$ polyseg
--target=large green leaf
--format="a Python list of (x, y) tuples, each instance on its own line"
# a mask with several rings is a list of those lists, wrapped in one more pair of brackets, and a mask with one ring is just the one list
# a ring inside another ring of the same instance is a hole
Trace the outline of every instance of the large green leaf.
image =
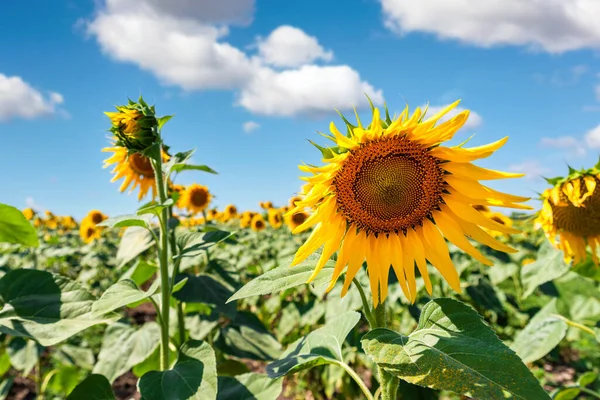
[[(286, 265), (275, 268), (259, 276), (248, 283), (235, 293), (228, 301), (228, 302), (245, 298), (278, 292), (300, 285), (306, 284), (313, 271), (318, 258), (317, 256), (311, 256), (305, 261), (293, 267), (286, 266)], [(312, 283), (315, 287), (330, 281), (333, 274), (334, 261), (328, 261)]]
[(110, 227), (111, 228), (134, 227), (132, 226), (147, 228), (145, 229), (150, 229), (150, 223), (153, 215), (148, 215), (144, 214), (142, 215), (130, 214), (128, 215), (123, 215), (115, 217), (109, 218), (101, 222), (98, 226)]
[(110, 384), (104, 375), (92, 374), (85, 379), (75, 387), (75, 389), (71, 392), (67, 398), (67, 400), (116, 400)]
[(526, 265), (521, 268), (521, 280), (523, 288), (522, 298), (525, 298), (532, 294), (539, 285), (550, 281), (560, 277), (569, 271), (569, 266), (564, 261), (564, 255), (562, 251), (555, 249), (549, 242), (544, 241), (539, 250), (536, 261)]
[(512, 398), (526, 400), (549, 399), (548, 395), (540, 386), (537, 380), (514, 352), (501, 342), (493, 331), (472, 308), (454, 299), (441, 298), (430, 301), (423, 307), (417, 328), (407, 337), (391, 330), (379, 328), (369, 332), (362, 338), (363, 349), (376, 363), (390, 373), (411, 383), (440, 390), (449, 390), (479, 399), (501, 399)]
[(174, 257), (175, 259), (183, 257), (192, 257), (196, 256), (202, 252), (215, 245), (225, 241), (231, 238), (237, 233), (219, 230), (212, 230), (207, 232), (187, 232), (178, 234), (177, 243), (180, 249), (179, 254)]
[(276, 400), (282, 392), (282, 379), (271, 379), (266, 375), (254, 373), (245, 373), (247, 374), (238, 375), (234, 377), (222, 376), (218, 376), (218, 391), (217, 400), (228, 400), (232, 399), (241, 400)]
[(247, 312), (239, 312), (231, 322), (226, 326), (220, 329), (218, 337), (214, 344), (219, 349), (232, 356), (257, 360), (273, 360), (278, 358), (281, 353), (281, 345), (254, 314)]
[(92, 308), (95, 298), (78, 284), (60, 275), (38, 270), (25, 269), (11, 270), (0, 279), (0, 305), (5, 305), (0, 310), (0, 331), (15, 336), (31, 337), (44, 346), (50, 346), (58, 343), (93, 325), (112, 322), (118, 318), (114, 313), (96, 317), (92, 313)]
[(593, 325), (600, 321), (600, 291), (594, 280), (584, 277), (573, 272), (569, 272), (564, 276), (554, 281), (553, 284), (555, 289), (558, 293), (557, 300), (557, 306), (561, 314), (576, 322)]
[(205, 274), (201, 274), (196, 276), (192, 275), (185, 275), (183, 274), (178, 276), (178, 280), (187, 278), (187, 282), (178, 292), (174, 293), (174, 297), (180, 301), (187, 303), (202, 303), (207, 304), (218, 311), (231, 317), (234, 317), (237, 311), (236, 304), (226, 304), (227, 300), (233, 293), (231, 290), (211, 276)]
[(178, 359), (174, 367), (166, 371), (151, 371), (144, 374), (138, 382), (139, 390), (145, 400), (171, 400), (178, 399), (201, 400), (214, 400), (217, 396), (217, 379), (216, 364), (214, 352), (208, 343), (200, 341), (192, 340), (187, 342), (181, 347)]
[(137, 285), (141, 286), (157, 273), (158, 269), (157, 265), (153, 264), (140, 260), (132, 266), (124, 273), (119, 278), (119, 280), (130, 279)]
[(156, 293), (159, 288), (160, 280), (156, 279), (148, 290), (144, 291), (138, 288), (135, 282), (128, 279), (119, 281), (108, 288), (97, 301), (93, 304), (92, 309), (94, 315), (102, 315), (128, 305), (147, 299)]
[(568, 325), (565, 321), (557, 316), (556, 299), (553, 299), (533, 317), (525, 328), (516, 335), (511, 347), (521, 358), (526, 364), (537, 360), (543, 357), (556, 347), (565, 336), (567, 332)]
[(336, 318), (332, 319), (320, 328), (299, 339), (290, 345), (278, 360), (267, 365), (267, 373), (272, 378), (276, 378), (320, 365), (332, 363), (338, 364), (343, 362), (342, 353), (342, 346), (348, 334), (358, 322), (360, 318), (360, 314), (354, 311), (350, 311), (340, 315)]
[(140, 254), (152, 246), (154, 242), (152, 235), (147, 229), (140, 227), (128, 227), (125, 231), (119, 245), (116, 256), (117, 268), (120, 268), (135, 258)]
[(16, 244), (21, 244), (26, 246), (35, 247), (39, 246), (37, 232), (30, 222), (26, 219), (22, 212), (16, 208), (5, 204), (0, 204), (0, 242), (4, 242)]
[(22, 372), (23, 376), (28, 376), (35, 366), (43, 350), (44, 349), (34, 341), (25, 339), (21, 337), (14, 337), (11, 341), (6, 350), (10, 358), (10, 362), (15, 369)]
[(160, 340), (160, 326), (154, 322), (149, 322), (139, 328), (120, 322), (111, 325), (106, 329), (97, 362), (93, 369), (93, 373), (102, 374), (112, 383), (118, 377), (136, 365), (146, 360), (155, 351), (159, 344)]

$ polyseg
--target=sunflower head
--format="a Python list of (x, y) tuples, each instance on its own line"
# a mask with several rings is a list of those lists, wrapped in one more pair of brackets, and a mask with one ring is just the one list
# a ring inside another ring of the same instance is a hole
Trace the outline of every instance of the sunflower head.
[(600, 191), (596, 189), (600, 181), (600, 162), (592, 168), (577, 171), (571, 168), (567, 176), (547, 180), (553, 187), (545, 190), (541, 196), (542, 206), (535, 221), (536, 227), (542, 229), (551, 243), (564, 252), (565, 261), (568, 263), (572, 261), (576, 264), (584, 260), (587, 256), (586, 247), (590, 247), (593, 261), (598, 265), (597, 248), (600, 244)]
[(26, 219), (28, 220), (32, 220), (36, 214), (36, 212), (31, 208), (25, 208), (22, 212)]
[(104, 112), (110, 118), (112, 126), (110, 130), (117, 139), (117, 145), (135, 151), (141, 151), (147, 148), (159, 140), (158, 127), (158, 122), (155, 115), (154, 106), (148, 106), (141, 96), (137, 103), (130, 100), (127, 105), (116, 106), (117, 112)]
[[(496, 222), (507, 227), (513, 227), (513, 220), (509, 217), (502, 213), (496, 212), (488, 211), (486, 215), (487, 217)], [(486, 230), (491, 236), (498, 237), (503, 236), (507, 236), (507, 234), (492, 230)]]
[(270, 225), (275, 229), (277, 229), (281, 227), (283, 223), (283, 218), (281, 212), (277, 209), (272, 208), (268, 210), (268, 220)]
[(176, 202), (175, 203), (176, 207), (181, 208), (185, 208), (185, 206), (183, 200), (183, 194), (185, 190), (185, 186), (183, 185), (177, 184), (173, 184), (169, 181), (168, 188), (168, 196), (172, 198), (176, 198)]
[(88, 221), (94, 225), (97, 225), (108, 218), (105, 214), (98, 210), (91, 210), (86, 216), (84, 219)]
[(291, 207), (295, 207), (295, 203), (301, 201), (303, 199), (302, 196), (293, 196), (289, 201), (290, 208)]
[(262, 208), (266, 210), (273, 208), (273, 203), (270, 201), (266, 201), (264, 202), (260, 202), (259, 205)]
[(97, 226), (89, 219), (85, 218), (83, 219), (79, 229), (81, 238), (85, 243), (89, 243), (96, 239), (100, 239), (101, 235), (102, 228)]
[(60, 224), (64, 229), (69, 230), (74, 229), (77, 227), (77, 223), (75, 219), (71, 216), (65, 216), (67, 217), (62, 217), (60, 220)]
[(256, 232), (262, 231), (266, 228), (266, 224), (264, 219), (262, 215), (257, 213), (252, 218), (250, 224), (252, 230)]
[(250, 211), (245, 211), (241, 214), (240, 219), (240, 227), (243, 229), (250, 227), (252, 219), (255, 214), (254, 212)]
[(460, 292), (459, 276), (450, 259), (446, 239), (484, 264), (493, 265), (467, 238), (473, 239), (497, 250), (511, 252), (515, 250), (496, 240), (481, 228), (491, 229), (506, 233), (517, 233), (516, 229), (497, 223), (472, 207), (479, 205), (519, 208), (530, 208), (519, 204), (530, 199), (499, 192), (479, 183), (483, 180), (518, 177), (523, 175), (484, 169), (470, 163), (475, 160), (489, 156), (504, 144), (507, 138), (491, 144), (472, 148), (443, 146), (467, 121), (469, 111), (465, 110), (444, 122), (439, 123), (442, 117), (457, 106), (456, 102), (427, 119), (418, 107), (411, 116), (407, 107), (398, 117), (391, 118), (386, 107), (384, 120), (378, 108), (372, 107), (372, 121), (365, 127), (359, 119), (356, 126), (344, 119), (347, 133), (342, 134), (333, 122), (330, 126), (331, 135), (324, 135), (335, 143), (330, 149), (318, 146), (322, 153), (324, 166), (302, 165), (300, 169), (310, 174), (301, 194), (302, 198), (288, 214), (311, 209), (313, 214), (294, 229), (295, 233), (314, 227), (310, 236), (297, 253), (292, 264), (296, 265), (318, 249), (324, 247), (310, 280), (315, 277), (335, 251), (339, 250), (330, 289), (345, 269), (346, 273), (342, 294), (346, 293), (359, 268), (366, 260), (374, 306), (387, 297), (389, 268), (393, 268), (404, 293), (413, 303), (416, 299), (415, 265), (419, 270), (429, 294), (432, 290), (426, 261), (430, 262), (442, 275), (453, 289)]
[(190, 213), (195, 214), (201, 212), (207, 208), (212, 198), (212, 196), (206, 186), (200, 185), (195, 183), (186, 187), (182, 194), (182, 205), (187, 208)]
[(226, 222), (232, 219), (237, 217), (238, 215), (237, 207), (232, 204), (228, 204), (225, 208), (223, 212), (223, 221)]
[(285, 219), (286, 223), (290, 230), (294, 231), (293, 230), (305, 222), (308, 217), (307, 213), (303, 211), (297, 211), (291, 214), (285, 214)]

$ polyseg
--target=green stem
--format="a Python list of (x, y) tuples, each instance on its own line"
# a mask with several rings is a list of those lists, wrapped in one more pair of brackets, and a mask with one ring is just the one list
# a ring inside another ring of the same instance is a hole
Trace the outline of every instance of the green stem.
[[(177, 319), (179, 346), (183, 345), (185, 341), (186, 336), (185, 331), (185, 323), (184, 318), (183, 305), (181, 301), (177, 301)], [(175, 232), (175, 229), (172, 229), (169, 233), (169, 239), (172, 257), (178, 254)], [(174, 263), (173, 273), (170, 290), (172, 293), (176, 278), (179, 273), (180, 263), (181, 259), (179, 257)], [(172, 206), (167, 208), (168, 212), (169, 218), (172, 218), (173, 214)]]
[[(385, 370), (380, 366), (378, 366), (378, 371), (381, 390), (381, 400), (397, 400), (397, 393), (399, 385), (399, 379)], [(376, 323), (376, 327), (381, 328), (387, 328), (386, 312), (385, 301), (383, 301), (373, 311)]]
[(353, 282), (357, 288), (359, 292), (361, 299), (363, 307), (363, 311), (371, 329), (373, 329), (376, 327), (376, 323), (372, 313), (366, 296), (364, 290), (362, 286), (356, 278), (353, 278)]
[(374, 308), (373, 312), (375, 321), (375, 327), (380, 328), (386, 328), (387, 326), (386, 316), (385, 303), (381, 303), (378, 307)]
[(356, 373), (350, 366), (343, 362), (336, 361), (335, 364), (343, 368), (358, 385), (365, 396), (366, 399), (370, 400), (374, 399), (369, 389), (361, 378)]
[(181, 302), (177, 302), (178, 329), (178, 333), (179, 345), (180, 347), (184, 343), (186, 338), (185, 331), (185, 324), (183, 308), (183, 303)]
[[(169, 261), (169, 242), (167, 225), (168, 217), (168, 213), (167, 208), (163, 209), (159, 219), (160, 225), (160, 257), (159, 261), (160, 267), (161, 291), (161, 349), (161, 361), (160, 366), (162, 371), (168, 369), (170, 365), (169, 356), (169, 327), (171, 287), (170, 285), (168, 265)], [(154, 168), (157, 190), (161, 204), (167, 201), (165, 183), (162, 170), (162, 148), (157, 159), (152, 162)]]
[(35, 382), (37, 395), (40, 400), (43, 400), (44, 396), (42, 391), (43, 377), (41, 365), (41, 357), (38, 357), (37, 361), (36, 370), (36, 377)]
[(579, 387), (580, 390), (585, 393), (593, 396), (598, 399), (600, 399), (600, 394), (599, 394), (596, 392), (591, 390), (584, 387)]

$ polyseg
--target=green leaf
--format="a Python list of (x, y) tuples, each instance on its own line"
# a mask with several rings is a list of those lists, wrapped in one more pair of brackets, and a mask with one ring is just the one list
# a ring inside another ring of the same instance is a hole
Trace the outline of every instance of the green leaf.
[(220, 329), (218, 339), (214, 342), (215, 347), (232, 356), (257, 360), (273, 360), (278, 358), (281, 353), (281, 345), (265, 327), (257, 317), (251, 313), (247, 312), (238, 312), (233, 320), (225, 327)]
[(75, 366), (79, 369), (85, 369), (90, 371), (93, 369), (95, 362), (94, 354), (92, 349), (88, 348), (65, 344), (58, 348), (56, 352), (54, 352), (54, 356), (58, 358), (60, 362), (66, 365)]
[(177, 164), (184, 164), (191, 158), (195, 151), (195, 149), (185, 152), (181, 152), (177, 153), (170, 158), (167, 162), (162, 164), (163, 171), (166, 176), (169, 177), (172, 171), (173, 166)]
[(565, 336), (567, 332), (568, 326), (566, 322), (553, 314), (557, 314), (556, 299), (553, 299), (532, 318), (524, 329), (517, 334), (511, 347), (521, 358), (526, 363), (530, 363), (543, 357), (556, 347)]
[(147, 291), (140, 290), (132, 280), (126, 279), (125, 280), (121, 280), (109, 287), (97, 301), (92, 305), (92, 312), (96, 315), (102, 315), (128, 305), (147, 299), (156, 293), (159, 288), (160, 280), (156, 279)]
[(600, 320), (600, 292), (594, 280), (580, 276), (574, 272), (570, 272), (553, 282), (554, 287), (558, 293), (557, 299), (557, 304), (560, 314), (576, 322), (593, 325)]
[(7, 397), (12, 387), (14, 381), (14, 377), (7, 377), (7, 378), (0, 382), (0, 400), (5, 400)]
[(179, 254), (172, 258), (175, 259), (194, 256), (205, 250), (234, 236), (237, 232), (230, 232), (219, 230), (212, 230), (208, 232), (187, 232), (183, 234), (180, 234), (177, 240), (180, 250)]
[(177, 292), (173, 296), (180, 301), (187, 303), (202, 303), (207, 304), (224, 314), (234, 317), (237, 311), (236, 304), (226, 305), (227, 299), (233, 294), (232, 291), (211, 276), (204, 274), (198, 275), (179, 275), (177, 279), (187, 279), (187, 283)]
[(540, 248), (535, 262), (528, 264), (521, 268), (521, 280), (523, 288), (522, 299), (526, 298), (533, 293), (538, 286), (545, 283), (560, 277), (569, 271), (569, 266), (564, 261), (564, 257), (563, 252), (554, 248), (548, 241), (544, 241)]
[(168, 115), (158, 118), (157, 119), (158, 128), (160, 131), (164, 125), (164, 124), (170, 120), (173, 116), (169, 115)]
[(189, 170), (197, 170), (214, 174), (218, 174), (216, 171), (209, 167), (205, 165), (194, 165), (179, 163), (181, 164), (175, 164), (173, 165), (171, 170), (178, 173), (182, 171)]
[(0, 304), (4, 303), (4, 308), (0, 309), (0, 331), (13, 336), (19, 336), (33, 338), (44, 346), (54, 345), (94, 325), (113, 322), (119, 316), (114, 314), (109, 314), (99, 317), (92, 314), (92, 308), (95, 298), (85, 290), (77, 283), (62, 276), (44, 271), (25, 269), (19, 269), (10, 271), (0, 279)]
[(102, 375), (96, 374), (92, 374), (85, 379), (75, 387), (75, 389), (71, 392), (67, 398), (67, 400), (115, 400), (115, 397), (112, 391), (112, 388), (108, 380)]
[(150, 230), (150, 223), (152, 216), (150, 215), (141, 215), (129, 214), (106, 219), (97, 226), (102, 226), (112, 228), (131, 227), (136, 226), (145, 228)]
[(234, 377), (222, 376), (218, 376), (218, 391), (217, 400), (224, 400), (235, 399), (238, 400), (273, 400), (278, 398), (282, 390), (282, 379), (271, 379), (266, 375), (254, 373), (245, 373), (247, 374), (238, 375)]
[(580, 393), (581, 392), (579, 388), (576, 388), (572, 387), (570, 388), (563, 388), (558, 390), (552, 397), (553, 400), (576, 400)]
[(588, 371), (581, 375), (578, 379), (578, 384), (583, 387), (588, 386), (595, 382), (598, 377), (597, 373), (592, 371)]
[(149, 280), (153, 276), (155, 275), (158, 270), (158, 265), (152, 264), (142, 260), (140, 260), (127, 270), (119, 279), (120, 280), (130, 279), (139, 287)]
[[(297, 286), (306, 284), (313, 271), (318, 258), (317, 256), (311, 256), (305, 261), (293, 267), (285, 266), (281, 266), (273, 269), (259, 276), (248, 283), (235, 293), (228, 301), (229, 302), (240, 299), (282, 291)], [(312, 283), (315, 287), (330, 281), (333, 274), (334, 261), (329, 260)]]
[(330, 320), (327, 324), (292, 343), (277, 361), (268, 364), (266, 370), (269, 377), (276, 378), (320, 365), (332, 363), (339, 363), (343, 362), (342, 353), (342, 346), (347, 336), (360, 319), (360, 314), (354, 311), (350, 311)]
[(2, 216), (0, 219), (0, 242), (19, 244), (32, 247), (39, 247), (39, 242), (36, 229), (32, 225), (25, 217), (21, 211), (14, 207), (0, 203), (0, 215)]
[(177, 362), (172, 369), (165, 371), (151, 371), (143, 375), (137, 384), (142, 397), (146, 400), (187, 399), (194, 400), (214, 400), (217, 396), (217, 381), (216, 364), (214, 352), (208, 343), (200, 341), (193, 340), (186, 342), (182, 347)]
[(128, 227), (125, 231), (119, 245), (116, 256), (117, 268), (121, 268), (126, 264), (134, 259), (143, 252), (148, 249), (155, 243), (151, 233), (147, 229), (139, 227)]
[(163, 210), (168, 207), (173, 205), (174, 203), (173, 199), (169, 198), (164, 203), (160, 204), (152, 204), (139, 209), (137, 212), (138, 217), (139, 216), (147, 214), (151, 214), (157, 217), (159, 217)]
[(121, 322), (118, 322), (109, 326), (106, 330), (102, 341), (102, 345), (96, 365), (94, 366), (93, 373), (104, 375), (111, 383), (118, 377), (128, 371), (134, 366), (143, 362), (157, 349), (160, 342), (160, 326), (155, 322), (149, 322), (139, 327), (129, 325)]
[(17, 337), (12, 339), (6, 351), (10, 358), (10, 362), (15, 369), (22, 372), (23, 376), (27, 376), (34, 368), (43, 350), (44, 349), (34, 341), (25, 339), (21, 337)]
[(549, 397), (532, 374), (517, 355), (500, 341), (494, 332), (472, 308), (456, 300), (441, 298), (430, 301), (423, 307), (417, 328), (408, 337), (387, 329), (376, 329), (367, 333), (361, 340), (364, 351), (381, 367), (393, 375), (411, 383), (440, 390), (450, 390), (457, 393), (480, 399), (499, 399), (512, 398), (526, 400), (548, 399)]

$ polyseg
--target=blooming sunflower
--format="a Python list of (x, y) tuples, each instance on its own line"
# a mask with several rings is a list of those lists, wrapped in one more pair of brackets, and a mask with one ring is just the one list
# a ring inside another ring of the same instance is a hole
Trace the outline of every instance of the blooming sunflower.
[(44, 225), (49, 229), (53, 230), (58, 228), (59, 221), (57, 217), (51, 212), (49, 211), (45, 211), (45, 215), (46, 217), (44, 221)]
[(307, 213), (303, 211), (299, 211), (292, 214), (286, 215), (286, 223), (290, 230), (292, 230), (292, 231), (303, 223), (305, 222), (308, 217)]
[(572, 260), (576, 264), (584, 260), (587, 256), (586, 248), (589, 245), (594, 263), (598, 264), (597, 248), (600, 244), (600, 192), (597, 188), (600, 178), (600, 162), (591, 169), (577, 171), (570, 169), (568, 176), (555, 178), (547, 181), (554, 186), (544, 191), (542, 198), (543, 204), (535, 222), (536, 228), (542, 228), (550, 242), (556, 247), (563, 251), (565, 260), (569, 264)]
[[(154, 171), (149, 158), (139, 153), (128, 154), (128, 150), (125, 147), (115, 146), (102, 149), (103, 152), (113, 152), (114, 154), (105, 160), (103, 168), (106, 168), (114, 163), (116, 165), (112, 172), (114, 176), (110, 182), (114, 182), (122, 178), (125, 178), (120, 187), (120, 191), (123, 192), (131, 185), (130, 193), (139, 187), (138, 201), (140, 200), (147, 194), (150, 189), (152, 190), (152, 198), (156, 197), (155, 178)], [(163, 161), (167, 161), (170, 157), (167, 153), (163, 151)]]
[(270, 201), (266, 201), (264, 202), (260, 202), (259, 205), (262, 208), (266, 210), (273, 208), (273, 203)]
[(105, 214), (98, 210), (92, 210), (83, 218), (86, 220), (90, 222), (94, 225), (97, 225), (108, 218)]
[(252, 219), (255, 214), (254, 212), (250, 211), (244, 211), (241, 216), (240, 219), (240, 227), (243, 229), (250, 227)]
[(303, 199), (302, 196), (293, 196), (289, 201), (290, 207), (295, 207), (295, 203), (302, 200)]
[[(494, 212), (488, 211), (486, 215), (489, 218), (498, 223), (508, 227), (512, 227), (513, 223), (512, 219), (504, 214), (499, 212)], [(494, 237), (506, 236), (506, 234), (493, 230), (488, 229), (487, 232)]]
[(175, 204), (176, 207), (181, 208), (181, 209), (186, 207), (185, 206), (183, 199), (183, 192), (185, 191), (185, 187), (184, 185), (176, 184), (169, 183), (168, 188), (168, 193), (169, 197), (171, 197), (175, 194), (177, 194), (177, 200)]
[(84, 218), (80, 226), (80, 237), (85, 243), (89, 243), (96, 239), (100, 239), (102, 229), (94, 224), (90, 219)]
[(251, 229), (256, 232), (263, 231), (266, 227), (266, 225), (264, 219), (262, 215), (257, 213), (252, 217), (251, 222)]
[(36, 212), (31, 208), (25, 208), (22, 212), (26, 219), (28, 220), (32, 220), (36, 214)]
[(182, 194), (182, 204), (192, 213), (197, 213), (201, 212), (206, 209), (210, 202), (212, 197), (207, 187), (202, 185), (197, 184), (193, 184), (188, 186)]
[(64, 229), (69, 230), (74, 229), (77, 227), (77, 223), (75, 219), (71, 216), (66, 216), (61, 218), (60, 223), (60, 224)]
[(465, 110), (442, 124), (437, 121), (458, 105), (458, 101), (426, 120), (418, 107), (411, 116), (407, 107), (398, 118), (391, 119), (386, 107), (385, 119), (381, 121), (379, 108), (372, 107), (372, 121), (366, 128), (359, 121), (356, 127), (345, 120), (348, 134), (342, 135), (332, 121), (330, 129), (335, 147), (322, 149), (325, 166), (300, 165), (300, 169), (313, 175), (304, 178), (303, 197), (288, 214), (292, 214), (308, 208), (313, 210), (313, 214), (293, 230), (294, 234), (315, 226), (309, 237), (296, 253), (292, 265), (296, 265), (323, 246), (323, 250), (309, 281), (314, 279), (335, 251), (340, 249), (328, 291), (347, 267), (342, 296), (346, 293), (359, 268), (366, 260), (374, 306), (385, 300), (388, 288), (388, 276), (391, 265), (405, 295), (413, 303), (416, 298), (415, 263), (423, 278), (427, 291), (431, 294), (432, 288), (426, 264), (426, 259), (437, 269), (455, 291), (461, 292), (459, 276), (451, 261), (444, 237), (485, 265), (494, 264), (476, 249), (467, 237), (500, 251), (511, 252), (515, 250), (496, 240), (481, 228), (486, 228), (505, 233), (518, 233), (516, 229), (497, 223), (474, 209), (474, 205), (496, 206), (526, 209), (530, 207), (520, 204), (529, 198), (502, 193), (480, 184), (478, 180), (486, 180), (518, 177), (522, 174), (500, 172), (475, 166), (472, 161), (490, 156), (506, 142), (507, 137), (491, 144), (472, 148), (440, 146), (444, 142), (451, 139), (467, 120), (470, 111)]
[(225, 207), (223, 214), (223, 221), (226, 222), (230, 220), (231, 219), (236, 218), (238, 214), (237, 208), (234, 204), (230, 204)]
[(275, 229), (277, 229), (281, 227), (283, 223), (283, 219), (280, 211), (276, 209), (272, 208), (268, 210), (268, 220), (270, 225)]

